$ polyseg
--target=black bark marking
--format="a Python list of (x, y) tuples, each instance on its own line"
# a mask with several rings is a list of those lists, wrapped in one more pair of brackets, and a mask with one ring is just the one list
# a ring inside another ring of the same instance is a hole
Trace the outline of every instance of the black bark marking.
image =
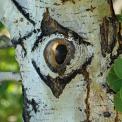
[(86, 106), (86, 111), (85, 109), (87, 120), (86, 118), (87, 122), (91, 122), (90, 119), (90, 106), (89, 99), (90, 95), (89, 97), (90, 93), (90, 83), (87, 83), (87, 88), (86, 86), (87, 90), (87, 96), (85, 100)]
[(86, 115), (86, 119), (85, 122), (91, 122), (90, 117), (90, 104), (89, 100), (90, 94), (90, 89), (91, 79), (89, 77), (89, 73), (86, 69), (85, 67), (83, 74), (84, 76), (84, 80), (85, 80), (87, 84), (86, 85), (86, 91), (87, 89), (86, 93), (87, 91), (85, 101), (86, 107), (85, 111)]
[(97, 7), (93, 7), (91, 4), (90, 8), (86, 9), (86, 11), (90, 11), (93, 12), (96, 8)]
[(24, 45), (24, 40), (25, 40), (32, 36), (32, 35), (35, 30), (32, 31), (26, 34), (22, 37), (21, 38), (21, 33), (20, 35), (19, 33), (20, 37), (18, 40), (14, 39), (11, 40), (12, 44), (16, 47), (17, 45), (21, 45), (22, 49), (23, 47), (24, 53), (24, 58), (27, 54), (27, 53), (26, 49)]
[(78, 109), (81, 113), (82, 111), (81, 107), (78, 107)]
[(16, 47), (19, 43), (20, 45), (20, 42), (27, 39), (32, 36), (33, 32), (35, 33), (35, 30), (32, 31), (26, 34), (22, 37), (21, 38), (21, 33), (20, 35), (19, 33), (20, 37), (18, 40), (14, 39), (11, 40), (12, 44)]
[(121, 30), (122, 32), (121, 23), (119, 23), (119, 27), (118, 38), (119, 47), (117, 51), (118, 55), (121, 54), (122, 54), (122, 37)]
[(80, 36), (75, 32), (71, 30), (68, 30), (70, 29), (64, 27), (57, 22), (57, 21), (52, 18), (51, 18), (47, 7), (45, 14), (44, 12), (42, 23), (41, 21), (41, 29), (39, 29), (43, 32), (37, 37), (37, 40), (36, 40), (32, 49), (33, 52), (41, 41), (42, 43), (43, 39), (41, 39), (45, 36), (50, 36), (51, 34), (55, 34), (57, 33), (62, 34), (66, 37), (68, 37), (68, 34), (71, 33), (74, 38), (74, 42), (75, 41), (80, 44), (91, 45), (89, 42), (85, 41), (85, 39)]
[(113, 94), (114, 96), (115, 92), (111, 89), (110, 88), (107, 83), (103, 83), (105, 84), (102, 84), (102, 88), (105, 89), (107, 94)]
[(28, 101), (29, 103), (29, 105), (30, 103), (35, 113), (37, 113), (38, 108), (39, 106), (34, 99)]
[(86, 85), (86, 91), (87, 89), (86, 93), (87, 91), (85, 101), (86, 107), (85, 111), (86, 115), (86, 120), (83, 121), (86, 122), (91, 122), (90, 117), (90, 104), (89, 100), (90, 96), (90, 85), (92, 81), (91, 80), (89, 76), (89, 72), (87, 70), (87, 66), (91, 63), (92, 59), (88, 60), (91, 62), (85, 64), (82, 68), (83, 72), (82, 73), (84, 77), (84, 81), (85, 80), (87, 84)]
[(107, 56), (105, 55), (107, 54), (111, 54), (114, 48), (116, 43), (117, 43), (118, 37), (118, 32), (119, 22), (112, 17), (107, 18), (106, 16), (104, 19), (103, 17), (103, 22), (100, 26), (101, 43), (101, 49), (103, 57)]
[[(115, 59), (117, 59), (120, 54), (122, 54), (122, 45), (121, 41), (122, 43), (121, 29), (121, 25), (117, 19), (117, 17), (116, 16), (113, 8), (113, 4), (112, 0), (108, 0), (108, 2), (110, 6), (111, 16), (113, 16), (109, 18), (111, 24), (113, 31), (112, 29), (113, 34), (111, 40), (112, 42), (111, 47), (111, 51), (108, 53), (111, 53), (110, 56), (111, 62), (109, 64), (110, 66), (108, 68), (113, 64)], [(116, 55), (112, 55), (112, 49), (113, 49), (117, 41), (118, 41), (119, 45), (119, 48), (117, 50), (117, 54)], [(119, 32), (118, 30), (119, 27)]]
[(31, 19), (30, 18), (29, 12), (28, 14), (21, 5), (15, 0), (11, 0), (14, 4), (16, 7), (20, 12), (31, 24), (35, 25), (35, 22)]
[(109, 23), (107, 19), (105, 18), (107, 17), (103, 18), (103, 22), (101, 26), (100, 24), (100, 28), (101, 42), (101, 49), (103, 57), (107, 56), (106, 55), (106, 54), (108, 47), (108, 35), (109, 27)]
[(107, 118), (111, 117), (111, 113), (107, 111), (105, 112), (103, 112), (103, 115), (106, 119)]
[(41, 73), (40, 69), (37, 65), (35, 61), (33, 59), (32, 62), (33, 66), (40, 77), (52, 91), (53, 95), (57, 98), (60, 98), (58, 97), (62, 94), (63, 90), (68, 83), (72, 81), (71, 80), (75, 78), (77, 74), (84, 74), (85, 71), (88, 65), (91, 63), (92, 59), (93, 56), (92, 56), (78, 69), (74, 70), (70, 73), (65, 76), (61, 77), (59, 76), (55, 78), (52, 78), (52, 77), (48, 75), (46, 76)]
[(44, 12), (43, 19), (41, 25), (42, 35), (44, 36), (48, 36), (57, 32), (58, 32), (66, 36), (68, 35), (68, 33), (67, 29), (58, 23), (57, 21), (50, 17), (49, 11), (47, 7), (45, 14)]
[(24, 107), (23, 105), (23, 118), (24, 122), (30, 122), (31, 115), (30, 114), (31, 111), (27, 110), (29, 109), (28, 98), (27, 100), (26, 90), (22, 84), (22, 88), (23, 98)]
[(62, 5), (60, 4), (55, 2), (53, 5), (58, 6)]
[(74, 4), (75, 4), (75, 0), (61, 0), (62, 4), (65, 4), (65, 2), (69, 2), (68, 1)]
[(23, 39), (21, 38), (18, 39), (18, 44), (21, 45), (21, 46), (24, 51), (24, 58), (27, 54), (27, 53), (26, 49), (24, 45)]
[[(121, 30), (121, 25), (118, 21), (113, 8), (113, 4), (112, 0), (108, 0), (109, 6), (110, 4), (111, 17), (107, 17), (109, 18), (105, 17), (103, 20), (103, 22), (100, 26), (101, 43), (101, 49), (103, 57), (105, 57), (107, 53), (111, 55), (110, 56), (111, 61), (108, 67), (108, 68), (113, 64), (115, 59), (121, 54), (122, 54), (122, 42), (121, 44), (122, 37), (120, 32)], [(112, 55), (112, 52), (117, 42), (118, 40), (119, 46), (118, 50), (117, 48), (117, 53), (116, 55)], [(108, 43), (108, 37), (110, 41)], [(119, 33), (118, 31), (119, 29)]]
[[(30, 122), (31, 114), (30, 116), (31, 111), (35, 111), (33, 112), (37, 113), (39, 105), (38, 105), (34, 99), (30, 100), (27, 98), (26, 90), (28, 89), (25, 89), (23, 85), (22, 86), (23, 99), (24, 97), (23, 102), (24, 102), (23, 111), (23, 118), (24, 122)], [(32, 110), (28, 110), (30, 107), (29, 108), (30, 104), (32, 106)]]
[(121, 23), (119, 23), (119, 30), (117, 34), (118, 39), (117, 37), (117, 39), (119, 46), (117, 50), (117, 54), (113, 56), (111, 53), (110, 57), (111, 61), (110, 63), (110, 66), (113, 64), (115, 59), (117, 59), (120, 54), (122, 54), (122, 36), (121, 32), (122, 28), (121, 27)]
[(62, 78), (58, 77), (57, 77), (54, 79), (48, 75), (48, 76), (43, 75), (40, 71), (39, 66), (38, 68), (36, 64), (33, 60), (32, 63), (37, 72), (42, 80), (51, 88), (52, 92), (57, 99), (60, 95), (61, 94), (62, 94), (64, 87), (65, 89), (66, 84), (70, 82), (73, 78), (75, 78), (76, 75), (81, 73), (80, 70), (73, 71), (72, 73)]

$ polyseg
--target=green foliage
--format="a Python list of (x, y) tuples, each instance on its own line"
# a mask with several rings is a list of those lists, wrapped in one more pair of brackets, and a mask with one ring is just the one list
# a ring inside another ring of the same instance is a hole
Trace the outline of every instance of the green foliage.
[(4, 49), (0, 49), (0, 71), (9, 71), (18, 72), (19, 70), (19, 66), (16, 61), (15, 58), (15, 49), (13, 48), (6, 48)]
[(114, 104), (117, 111), (122, 112), (122, 100), (120, 96), (120, 91), (118, 92), (117, 93), (114, 97)]
[(122, 87), (120, 90), (120, 97), (122, 100)]
[(119, 60), (115, 60), (114, 66), (114, 70), (115, 72), (118, 77), (118, 78), (122, 79), (122, 58), (117, 59)]
[(4, 82), (0, 85), (0, 122), (22, 122), (22, 116), (21, 118), (22, 112), (22, 101), (21, 88), (21, 84), (18, 83), (18, 84), (11, 81), (10, 83), (10, 81), (6, 82), (8, 81)]
[[(10, 81), (3, 81), (5, 82), (1, 82), (0, 87), (0, 122), (22, 122), (22, 95), (21, 84), (16, 82)], [(15, 59), (15, 49), (13, 48), (3, 48), (1, 49), (0, 50), (0, 72), (6, 72), (4, 71), (15, 72), (19, 72), (19, 66)], [(6, 27), (0, 22), (0, 36), (3, 35), (9, 38), (10, 36), (10, 35)], [(0, 44), (3, 45), (5, 42), (5, 40), (0, 40)]]
[(116, 92), (116, 93), (114, 97), (114, 104), (117, 111), (122, 112), (122, 58), (117, 58), (119, 59), (116, 59), (111, 69), (108, 74), (107, 78), (107, 82), (111, 89)]
[[(5, 81), (0, 84), (0, 122), (22, 122), (22, 95), (21, 84), (16, 82), (8, 81), (9, 82)], [(18, 72), (19, 71), (19, 67), (15, 59), (15, 49), (13, 48), (8, 48), (4, 49), (0, 49), (0, 71), (5, 72), (5, 71), (9, 71)]]
[(0, 22), (0, 30), (6, 27)]
[(118, 78), (114, 71), (114, 67), (113, 65), (107, 77), (107, 81), (111, 89), (115, 91), (115, 92), (119, 91), (122, 86), (122, 80)]
[(122, 11), (121, 13), (116, 15), (118, 21), (121, 22), (122, 22)]

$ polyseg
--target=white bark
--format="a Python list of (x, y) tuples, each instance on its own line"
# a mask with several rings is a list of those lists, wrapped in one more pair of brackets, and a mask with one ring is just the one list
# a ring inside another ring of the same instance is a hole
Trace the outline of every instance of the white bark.
[(30, 32), (33, 28), (32, 24), (24, 17), (23, 16), (17, 8), (12, 1), (13, 0), (4, 0), (6, 1), (0, 0), (0, 20), (5, 24), (9, 31), (12, 39), (16, 37), (16, 39), (20, 37), (20, 36), (24, 36), (26, 33)]
[[(113, 35), (116, 36), (116, 31), (119, 32), (118, 27), (119, 26), (114, 17), (111, 4), (108, 4), (107, 0), (93, 0), (95, 1), (87, 0), (36, 0), (24, 1), (16, 0), (22, 7), (26, 7), (25, 6), (24, 2), (27, 3), (27, 10), (31, 16), (29, 18), (35, 21), (35, 26), (33, 26), (33, 23), (28, 19), (17, 9), (15, 5), (12, 1), (8, 0), (3, 1), (1, 0), (0, 3), (0, 17), (8, 26), (13, 38), (18, 39), (22, 42), (17, 45), (16, 49), (17, 59), (20, 65), (20, 70), (22, 78), (25, 110), (24, 111), (24, 121), (27, 122), (91, 122), (89, 121), (98, 122), (117, 122), (122, 121), (121, 115), (116, 113), (112, 100), (114, 95), (106, 92), (106, 88), (102, 88), (106, 81), (105, 79), (110, 66), (111, 60), (112, 62), (111, 56), (116, 54), (118, 47), (118, 42), (115, 43), (113, 51), (108, 51), (102, 52), (102, 48), (107, 45), (101, 46), (107, 38), (108, 42), (111, 43)], [(51, 40), (58, 38), (65, 39), (70, 41), (74, 43), (75, 49), (75, 53), (74, 58), (66, 68), (66, 70), (62, 76), (57, 73), (52, 72), (46, 63), (44, 58), (43, 53), (45, 47)], [(46, 82), (52, 82), (51, 79), (52, 77), (53, 81), (56, 77), (60, 79), (69, 75), (72, 71), (80, 69), (82, 73), (79, 73), (74, 77), (72, 79), (66, 86), (61, 94), (57, 97), (49, 86), (44, 82), (44, 78), (50, 76), (51, 78)], [(68, 35), (66, 36), (60, 33), (53, 33), (49, 35), (45, 35), (44, 37), (38, 36), (43, 32), (41, 27), (43, 23), (41, 23), (44, 18), (44, 12), (47, 20), (49, 16), (54, 19), (52, 23), (47, 27), (52, 26), (57, 29), (59, 24), (53, 25), (54, 20), (62, 26), (68, 31)], [(82, 44), (78, 44), (72, 33), (76, 32), (80, 38), (81, 36), (85, 42), (90, 43), (90, 45), (85, 45), (82, 41)], [(38, 37), (40, 37), (42, 42), (32, 51), (32, 49)], [(84, 69), (83, 65), (93, 54), (93, 57), (85, 69)], [(112, 24), (107, 17), (112, 17), (115, 25), (114, 30)], [(19, 21), (16, 25), (14, 21), (20, 19), (21, 17), (25, 20), (22, 22)], [(106, 17), (109, 24), (106, 25), (105, 21), (105, 17)], [(102, 41), (101, 36), (105, 36), (105, 37)], [(28, 32), (32, 32), (27, 37)], [(107, 32), (106, 30), (108, 26), (109, 30)], [(49, 14), (46, 9), (47, 7), (49, 11)], [(7, 17), (4, 21), (3, 17)], [(44, 77), (41, 76), (41, 72), (43, 75)], [(8, 9), (5, 11), (6, 7)], [(11, 13), (11, 16), (8, 15)], [(101, 33), (102, 30), (103, 35)]]
[(114, 9), (116, 14), (121, 14), (122, 10), (122, 1), (120, 0), (115, 0), (113, 4), (114, 5)]

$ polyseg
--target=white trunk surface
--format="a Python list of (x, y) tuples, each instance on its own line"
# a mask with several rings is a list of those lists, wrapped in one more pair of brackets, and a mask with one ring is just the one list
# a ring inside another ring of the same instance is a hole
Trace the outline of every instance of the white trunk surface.
[[(117, 51), (119, 47), (119, 42), (117, 34), (119, 33), (119, 24), (116, 20), (112, 7), (111, 0), (107, 1), (108, 0), (4, 0), (0, 0), (0, 18), (8, 27), (12, 35), (13, 41), (16, 46), (16, 50), (17, 60), (20, 65), (20, 70), (22, 78), (24, 101), (24, 111), (23, 120), (26, 122), (122, 122), (122, 115), (114, 110), (113, 98), (113, 94), (108, 91), (110, 91), (106, 84), (106, 75), (109, 70), (114, 59), (113, 55), (118, 55), (115, 58), (119, 55)], [(69, 40), (69, 42), (72, 42), (75, 48), (74, 58), (71, 60), (70, 65), (67, 65), (65, 72), (61, 75), (52, 71), (47, 64), (44, 57), (44, 50), (47, 44), (52, 40), (57, 38)], [(67, 80), (64, 89), (60, 89), (61, 87), (59, 83), (61, 79), (65, 80), (69, 76), (73, 78)], [(70, 76), (71, 72), (75, 72), (75, 73)], [(79, 38), (75, 39), (75, 34)], [(76, 41), (81, 40), (81, 44)], [(55, 82), (57, 86), (51, 86), (55, 84)], [(36, 41), (37, 46), (34, 46)], [(37, 44), (39, 39), (41, 41)]]

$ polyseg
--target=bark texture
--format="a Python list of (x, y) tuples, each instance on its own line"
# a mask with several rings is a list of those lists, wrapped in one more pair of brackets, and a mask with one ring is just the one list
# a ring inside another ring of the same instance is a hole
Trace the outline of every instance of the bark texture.
[[(113, 9), (112, 0), (3, 0), (5, 1), (0, 0), (0, 6), (5, 6), (0, 9), (0, 18), (8, 27), (12, 36), (12, 42), (16, 48), (17, 61), (19, 62), (20, 66), (20, 70), (22, 78), (24, 101), (24, 107), (23, 118), (24, 122), (122, 122), (122, 115), (115, 111), (113, 101), (113, 93), (106, 84), (106, 76), (112, 64), (117, 57), (121, 55), (121, 24), (117, 20)], [(63, 73), (58, 72), (54, 72), (50, 67), (45, 60), (44, 55), (44, 51), (50, 41), (58, 39), (66, 40), (70, 42), (74, 45), (75, 50), (74, 55), (69, 64), (65, 66)]]

